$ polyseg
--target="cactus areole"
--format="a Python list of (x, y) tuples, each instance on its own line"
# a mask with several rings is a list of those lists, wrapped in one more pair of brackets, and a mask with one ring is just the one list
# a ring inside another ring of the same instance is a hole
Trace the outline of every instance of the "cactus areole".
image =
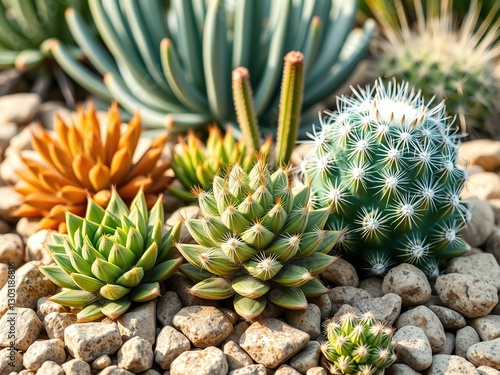
[(460, 200), (460, 193), (465, 181), (465, 173), (456, 166), (457, 153), (459, 140), (454, 129), (446, 117), (444, 104), (431, 105), (405, 83), (398, 85), (393, 81), (386, 86), (378, 80), (372, 88), (354, 90), (354, 97), (342, 97), (338, 99), (338, 111), (321, 120), (321, 129), (312, 135), (313, 149), (303, 162), (302, 168), (313, 182), (314, 200), (317, 206), (333, 208), (326, 227), (335, 230), (346, 229), (346, 233), (339, 242), (340, 247), (346, 257), (362, 267), (371, 275), (383, 276), (394, 265), (405, 262), (414, 264), (425, 272), (429, 278), (439, 275), (438, 259), (447, 259), (463, 254), (469, 247), (458, 234), (470, 216), (467, 206)]

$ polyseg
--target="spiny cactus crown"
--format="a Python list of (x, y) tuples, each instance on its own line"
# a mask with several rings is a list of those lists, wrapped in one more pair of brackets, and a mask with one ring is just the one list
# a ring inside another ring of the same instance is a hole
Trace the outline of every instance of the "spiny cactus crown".
[(327, 255), (342, 233), (323, 229), (329, 214), (329, 208), (310, 210), (310, 185), (295, 189), (290, 170), (286, 168), (279, 168), (271, 174), (264, 159), (260, 159), (248, 174), (237, 164), (227, 171), (224, 178), (216, 176), (213, 183), (213, 192), (198, 191), (198, 199), (203, 218), (186, 220), (186, 225), (197, 244), (178, 244), (177, 248), (189, 263), (181, 265), (180, 270), (196, 282), (191, 291), (194, 295), (209, 299), (225, 299), (234, 295), (234, 305), (236, 312), (246, 319), (255, 318), (263, 311), (268, 300), (279, 306), (291, 309), (305, 309), (307, 305), (306, 297), (318, 296), (326, 292), (326, 288), (314, 277), (334, 261), (334, 257)]
[(458, 138), (445, 116), (445, 107), (443, 103), (432, 107), (406, 84), (389, 83), (386, 88), (380, 79), (373, 88), (355, 90), (352, 98), (343, 97), (338, 99), (338, 112), (329, 113), (329, 118), (322, 122), (322, 129), (313, 135), (313, 149), (301, 166), (312, 180), (316, 204), (320, 207), (332, 207), (332, 212), (327, 227), (334, 230), (346, 229), (347, 233), (338, 241), (346, 256), (359, 265), (359, 257), (355, 254), (361, 254), (365, 268), (370, 274), (383, 276), (393, 264), (404, 262), (413, 263), (431, 277), (438, 275), (438, 258), (447, 259), (464, 253), (469, 247), (458, 235), (469, 214), (465, 204), (459, 198), (465, 179), (465, 173), (456, 167)]
[(360, 317), (348, 311), (347, 313), (338, 318), (332, 319), (325, 323), (327, 340), (321, 345), (321, 350), (326, 360), (322, 360), (322, 364), (327, 368), (332, 375), (349, 374), (370, 375), (383, 374), (384, 369), (390, 366), (395, 360), (393, 334), (392, 329), (379, 322), (376, 321), (371, 313), (367, 313)]
[(164, 234), (164, 215), (161, 197), (149, 212), (142, 189), (134, 199), (130, 211), (114, 189), (108, 206), (105, 210), (89, 197), (86, 216), (82, 218), (68, 212), (67, 217), (68, 235), (53, 234), (54, 244), (46, 244), (56, 264), (40, 267), (40, 271), (63, 290), (49, 299), (64, 306), (83, 308), (77, 315), (79, 321), (90, 321), (105, 316), (115, 319), (128, 310), (132, 302), (146, 302), (158, 296), (160, 292), (159, 282), (168, 278), (182, 262), (182, 258), (173, 258), (175, 250), (173, 243), (179, 240), (181, 221)]

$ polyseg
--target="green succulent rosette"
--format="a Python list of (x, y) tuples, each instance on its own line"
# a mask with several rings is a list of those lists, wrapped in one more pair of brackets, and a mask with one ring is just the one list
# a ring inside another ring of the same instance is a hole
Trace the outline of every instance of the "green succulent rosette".
[(321, 295), (327, 291), (319, 279), (314, 277), (331, 264), (335, 258), (327, 254), (342, 235), (341, 231), (322, 230), (330, 213), (329, 208), (313, 210), (310, 200), (311, 189), (309, 185), (295, 188), (290, 169), (278, 168), (272, 175), (264, 159), (259, 159), (248, 174), (238, 163), (227, 171), (224, 177), (215, 176), (212, 191), (198, 191), (198, 200), (202, 215), (201, 219), (188, 219), (185, 224), (197, 244), (177, 244), (177, 248), (188, 262), (180, 266), (181, 271), (197, 283), (191, 289), (192, 294), (206, 299), (221, 300), (234, 297), (234, 310), (244, 318), (250, 320), (261, 314), (268, 301), (288, 309), (306, 309), (307, 298)]
[(161, 196), (149, 212), (142, 189), (133, 200), (129, 209), (114, 189), (108, 205), (105, 210), (89, 197), (85, 218), (66, 212), (67, 234), (52, 234), (54, 243), (45, 245), (50, 252), (56, 265), (40, 266), (40, 271), (55, 284), (61, 287), (62, 291), (51, 297), (50, 300), (67, 307), (83, 307), (77, 315), (78, 321), (82, 322), (95, 320), (105, 316), (114, 319), (127, 311), (133, 302), (145, 302), (156, 298), (160, 293), (160, 282), (165, 280), (175, 271), (182, 262), (182, 257), (174, 258), (175, 248), (174, 243), (179, 239), (181, 221), (164, 234), (164, 214)]

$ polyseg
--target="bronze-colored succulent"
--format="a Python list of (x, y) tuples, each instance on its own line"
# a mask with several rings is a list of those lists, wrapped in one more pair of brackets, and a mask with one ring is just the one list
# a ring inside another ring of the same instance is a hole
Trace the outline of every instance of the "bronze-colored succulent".
[(162, 151), (168, 137), (167, 133), (152, 140), (151, 145), (140, 157), (134, 156), (141, 132), (141, 123), (138, 113), (131, 119), (124, 133), (121, 128), (122, 121), (117, 105), (113, 103), (108, 112), (107, 126), (101, 126), (92, 103), (86, 111), (80, 106), (76, 112), (76, 123), (68, 124), (61, 117), (56, 115), (53, 134), (40, 126), (32, 135), (32, 146), (41, 158), (20, 155), (24, 167), (16, 171), (21, 180), (15, 188), (23, 197), (23, 203), (16, 211), (17, 216), (28, 217), (41, 217), (39, 229), (56, 229), (62, 232), (66, 232), (65, 211), (81, 216), (85, 215), (88, 195), (101, 206), (106, 207), (111, 196), (111, 190), (113, 185), (126, 204), (130, 203), (142, 187), (148, 206), (152, 206), (161, 192), (166, 188), (172, 178), (165, 174), (171, 163), (161, 159)]

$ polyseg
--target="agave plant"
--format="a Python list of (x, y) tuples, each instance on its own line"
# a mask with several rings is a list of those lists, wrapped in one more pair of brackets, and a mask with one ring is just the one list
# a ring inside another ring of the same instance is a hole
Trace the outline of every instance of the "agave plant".
[[(0, 2), (0, 62), (0, 70), (15, 69), (14, 75), (16, 78), (25, 73), (34, 71), (36, 80), (33, 89), (42, 95), (48, 88), (54, 76), (61, 87), (66, 100), (70, 105), (74, 105), (73, 98), (68, 90), (69, 86), (68, 80), (58, 66), (52, 62), (52, 57), (44, 43), (52, 38), (59, 38), (70, 55), (77, 59), (81, 59), (83, 55), (80, 49), (75, 44), (67, 27), (64, 17), (64, 12), (67, 6), (76, 7), (87, 19), (88, 15), (88, 9), (86, 2), (71, 0), (55, 1), (11, 0)], [(14, 79), (11, 85), (5, 85), (0, 92), (5, 93), (13, 87)]]
[(89, 0), (92, 17), (104, 42), (105, 48), (94, 39), (77, 11), (69, 10), (66, 16), (72, 34), (95, 68), (104, 78), (91, 72), (73, 58), (63, 44), (52, 44), (51, 51), (54, 57), (71, 77), (94, 94), (109, 99), (113, 98), (130, 113), (139, 109), (147, 126), (163, 128), (167, 123), (173, 132), (182, 132), (192, 127), (214, 122), (224, 126), (235, 121), (231, 100), (231, 71), (238, 66), (244, 66), (252, 72), (252, 85), (256, 87), (255, 98), (256, 112), (262, 124), (272, 129), (281, 69), (280, 62), (287, 51), (301, 50), (305, 57), (305, 77), (304, 110), (331, 94), (346, 80), (366, 51), (375, 26), (373, 22), (367, 22), (363, 31), (351, 30), (356, 11), (356, 0), (324, 1), (261, 0), (223, 1), (175, 0), (171, 2), (167, 17), (163, 16), (160, 0), (111, 2)]
[(324, 357), (322, 361), (323, 366), (333, 375), (348, 374), (371, 375), (383, 375), (385, 370), (395, 361), (396, 357), (394, 351), (396, 344), (393, 338), (393, 333), (392, 329), (375, 320), (372, 313), (366, 313), (360, 318), (350, 311), (341, 316), (327, 321), (325, 325), (327, 341), (322, 344), (321, 349)]
[(203, 298), (221, 300), (234, 296), (234, 308), (239, 315), (249, 320), (259, 316), (269, 301), (288, 309), (304, 309), (308, 306), (306, 298), (324, 294), (327, 290), (316, 276), (334, 261), (334, 257), (327, 254), (343, 233), (322, 229), (330, 212), (328, 208), (311, 211), (310, 201), (310, 185), (295, 189), (289, 169), (278, 168), (272, 175), (265, 161), (261, 157), (248, 174), (237, 163), (223, 176), (214, 176), (213, 191), (207, 192), (201, 190), (197, 192), (199, 204), (203, 217), (199, 219), (189, 219), (184, 223), (197, 244), (177, 244), (177, 248), (188, 262), (180, 266), (180, 270), (197, 283), (190, 290), (192, 294)]
[(446, 109), (443, 103), (432, 106), (427, 102), (405, 82), (397, 85), (395, 81), (386, 85), (380, 79), (373, 87), (354, 91), (354, 97), (342, 97), (338, 99), (338, 110), (322, 122), (322, 130), (313, 136), (313, 149), (301, 166), (312, 180), (316, 204), (320, 207), (333, 207), (327, 227), (334, 229), (348, 229), (340, 243), (343, 254), (370, 274), (382, 277), (394, 265), (405, 262), (416, 264), (430, 279), (439, 275), (439, 260), (453, 258), (466, 252), (470, 247), (458, 234), (470, 217), (466, 204), (459, 197), (465, 181), (465, 172), (456, 166), (459, 138), (446, 117)]
[[(428, 98), (435, 96), (437, 101), (445, 100), (449, 116), (457, 116), (463, 133), (468, 132), (471, 137), (490, 135), (499, 130), (486, 128), (488, 118), (499, 111), (498, 98), (500, 94), (500, 70), (497, 65), (500, 54), (500, 48), (496, 43), (500, 26), (500, 20), (494, 18), (500, 8), (495, 6), (483, 22), (478, 20), (480, 7), (477, 0), (470, 2), (469, 13), (459, 24), (452, 12), (451, 1), (437, 2), (428, 1), (427, 14), (423, 11), (420, 1), (415, 1), (417, 25), (410, 27), (405, 14), (400, 15), (401, 28), (393, 28), (389, 25), (382, 25), (387, 39), (380, 42), (380, 54), (375, 66), (375, 74), (388, 79), (394, 77), (398, 80), (404, 80), (421, 89), (424, 96)], [(440, 12), (434, 11), (438, 2), (441, 6)]]
[(105, 210), (90, 197), (84, 218), (67, 212), (66, 218), (68, 234), (53, 234), (54, 243), (45, 245), (52, 255), (56, 265), (43, 266), (38, 269), (63, 290), (49, 299), (64, 306), (84, 308), (76, 315), (80, 322), (96, 320), (104, 316), (115, 319), (127, 311), (133, 302), (145, 302), (156, 298), (160, 292), (160, 282), (166, 280), (182, 262), (182, 258), (174, 258), (175, 250), (174, 243), (178, 241), (182, 222), (179, 222), (166, 233), (163, 232), (164, 224), (164, 214), (161, 196), (149, 212), (144, 194), (141, 189), (132, 202), (130, 211), (114, 189), (108, 206)]
[(126, 131), (122, 132), (120, 114), (117, 105), (111, 106), (108, 113), (108, 122), (106, 130), (102, 129), (92, 105), (86, 111), (79, 107), (74, 125), (69, 125), (56, 115), (55, 132), (52, 134), (40, 127), (32, 136), (32, 144), (39, 157), (21, 156), (23, 167), (16, 171), (21, 181), (14, 187), (23, 197), (23, 203), (16, 212), (17, 216), (34, 217), (41, 217), (39, 228), (57, 229), (62, 232), (66, 231), (65, 218), (65, 210), (78, 215), (85, 215), (88, 194), (102, 207), (106, 207), (111, 197), (111, 187), (115, 186), (118, 192), (129, 205), (140, 189), (144, 190), (148, 207), (153, 206), (158, 194), (165, 190), (172, 178), (165, 173), (171, 163), (161, 160), (162, 151), (168, 134), (155, 138), (148, 149), (141, 155), (134, 156), (141, 132), (140, 116), (135, 115), (128, 125)]

